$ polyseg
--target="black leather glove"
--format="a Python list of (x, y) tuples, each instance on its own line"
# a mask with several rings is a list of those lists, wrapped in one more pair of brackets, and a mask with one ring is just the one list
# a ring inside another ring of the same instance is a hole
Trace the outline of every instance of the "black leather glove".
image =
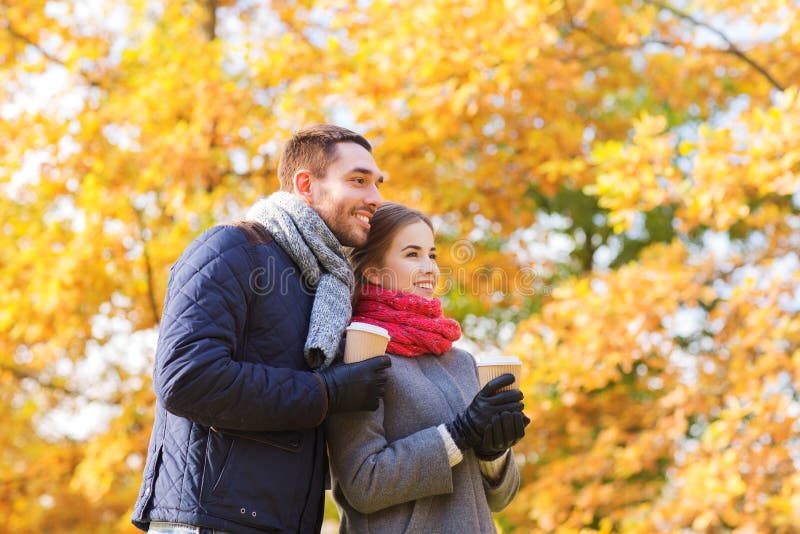
[(324, 382), (327, 390), (328, 400), (328, 413), (335, 413), (353, 411), (375, 411), (379, 405), (379, 400), (384, 396), (387, 379), (387, 368), (391, 366), (391, 359), (386, 355), (374, 357), (360, 362), (333, 366), (317, 372)]
[(496, 378), (487, 383), (479, 392), (464, 412), (458, 416), (450, 423), (446, 424), (446, 428), (452, 437), (455, 443), (462, 451), (468, 448), (477, 448), (482, 445), (484, 432), (491, 422), (493, 416), (505, 412), (521, 412), (523, 395), (519, 390), (511, 390), (499, 392), (496, 390), (514, 383), (514, 375), (506, 373)]
[(484, 429), (483, 438), (480, 446), (475, 448), (476, 455), (479, 459), (486, 460), (493, 460), (501, 456), (504, 452), (522, 439), (525, 433), (525, 427), (530, 423), (530, 419), (526, 415), (520, 411), (513, 412), (503, 412), (493, 416), (489, 425)]

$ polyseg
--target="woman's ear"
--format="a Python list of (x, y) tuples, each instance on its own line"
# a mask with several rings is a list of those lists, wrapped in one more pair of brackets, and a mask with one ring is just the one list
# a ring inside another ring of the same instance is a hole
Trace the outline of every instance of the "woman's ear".
[(369, 267), (363, 271), (362, 278), (371, 284), (379, 286), (382, 286), (381, 273), (381, 269), (374, 267)]
[(310, 172), (304, 169), (300, 169), (295, 173), (293, 178), (294, 182), (294, 193), (302, 198), (309, 206), (313, 205), (312, 188), (312, 180)]

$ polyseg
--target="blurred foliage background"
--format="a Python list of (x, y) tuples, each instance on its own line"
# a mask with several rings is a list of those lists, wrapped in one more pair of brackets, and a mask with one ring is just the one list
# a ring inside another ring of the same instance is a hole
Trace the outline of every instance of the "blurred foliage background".
[(7, 532), (133, 532), (128, 520), (140, 481), (153, 410), (150, 372), (168, 269), (188, 243), (207, 227), (239, 217), (253, 201), (277, 189), (276, 168), (281, 141), (307, 123), (333, 122), (354, 128), (374, 142), (376, 159), (388, 176), (383, 195), (435, 214), (444, 278), (440, 287), (447, 311), (465, 325), (465, 344), (476, 352), (514, 352), (526, 361), (522, 384), (532, 425), (516, 451), (523, 475), (520, 495), (496, 520), (505, 532), (691, 532), (728, 533), (793, 532), (800, 520), (800, 403), (800, 259), (800, 99), (800, 3), (796, 0), (342, 0), (325, 2), (233, 0), (0, 0), (0, 411), (0, 526)]

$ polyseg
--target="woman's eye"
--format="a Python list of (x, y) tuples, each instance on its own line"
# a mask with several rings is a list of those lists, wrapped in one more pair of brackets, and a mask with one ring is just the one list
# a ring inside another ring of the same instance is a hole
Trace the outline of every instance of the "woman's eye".
[(417, 257), (417, 253), (415, 252), (412, 252), (408, 253), (407, 257)]

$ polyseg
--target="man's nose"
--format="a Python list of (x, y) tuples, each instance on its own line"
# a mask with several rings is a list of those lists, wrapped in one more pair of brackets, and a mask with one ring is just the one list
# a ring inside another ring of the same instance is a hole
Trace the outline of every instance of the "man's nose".
[(375, 209), (381, 206), (383, 202), (377, 185), (373, 184), (369, 187), (365, 200), (365, 204), (366, 203)]

